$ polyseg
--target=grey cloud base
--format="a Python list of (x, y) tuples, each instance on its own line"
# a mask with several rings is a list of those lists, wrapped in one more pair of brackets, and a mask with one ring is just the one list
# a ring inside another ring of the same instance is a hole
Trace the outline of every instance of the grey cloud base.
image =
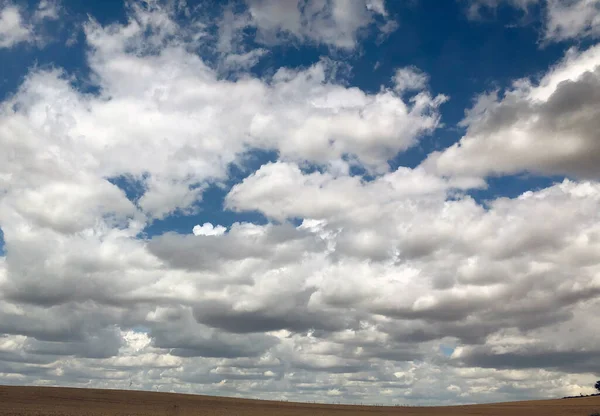
[(600, 99), (600, 68), (598, 64), (599, 46), (594, 46), (585, 51), (569, 50), (564, 60), (554, 67), (536, 84), (524, 79), (501, 97), (494, 93), (481, 96), (462, 123), (467, 129), (466, 135), (457, 143), (442, 151), (431, 154), (423, 165), (445, 175), (496, 175), (520, 173), (525, 171), (549, 175), (566, 175), (571, 177), (596, 179), (600, 174), (600, 142), (598, 138), (598, 103)]

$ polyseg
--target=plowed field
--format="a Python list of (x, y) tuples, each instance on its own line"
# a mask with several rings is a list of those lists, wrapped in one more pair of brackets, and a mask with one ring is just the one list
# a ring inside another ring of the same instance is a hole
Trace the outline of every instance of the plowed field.
[(281, 402), (260, 401), (190, 395), (133, 391), (101, 390), (40, 387), (16, 387), (0, 386), (0, 415), (23, 416), (44, 415), (67, 416), (106, 416), (110, 415), (133, 416), (183, 415), (222, 416), (319, 416), (323, 415), (344, 416), (399, 415), (429, 415), (433, 416), (462, 415), (470, 415), (553, 416), (588, 416), (595, 412), (600, 412), (600, 396), (585, 398), (517, 402), (482, 405), (443, 407), (380, 407), (304, 404)]

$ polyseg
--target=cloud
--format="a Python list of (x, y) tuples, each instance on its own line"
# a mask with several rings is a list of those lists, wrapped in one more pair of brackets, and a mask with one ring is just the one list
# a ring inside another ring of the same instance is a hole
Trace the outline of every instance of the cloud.
[[(391, 89), (384, 88), (375, 95), (344, 86), (331, 77), (333, 64), (324, 60), (304, 69), (280, 68), (269, 80), (246, 76), (237, 82), (225, 80), (197, 55), (186, 51), (181, 39), (187, 34), (161, 9), (146, 11), (133, 6), (133, 17), (129, 24), (104, 28), (92, 20), (84, 27), (90, 50), (89, 61), (100, 95), (92, 96), (79, 93), (60, 69), (31, 72), (17, 93), (3, 104), (1, 141), (17, 158), (3, 156), (2, 188), (39, 185), (47, 181), (67, 181), (74, 171), (83, 177), (93, 177), (99, 182), (119, 177), (138, 185), (143, 191), (136, 202), (138, 210), (151, 218), (162, 218), (174, 212), (193, 213), (206, 185), (225, 179), (228, 166), (250, 149), (277, 150), (283, 158), (328, 163), (350, 155), (374, 171), (386, 170), (389, 156), (416, 144), (420, 136), (430, 133), (439, 123), (438, 107), (446, 100), (444, 96), (432, 96), (424, 89), (405, 101)], [(60, 154), (51, 153), (53, 146), (60, 146)], [(41, 159), (36, 156), (43, 153), (49, 157)]]
[[(226, 198), (226, 208), (238, 210), (257, 210), (272, 218), (282, 221), (288, 218), (332, 219), (341, 216), (367, 222), (376, 217), (388, 203), (394, 210), (397, 203), (410, 198), (421, 198), (444, 199), (446, 190), (486, 186), (481, 180), (467, 178), (450, 181), (428, 174), (422, 169), (399, 168), (395, 171), (381, 176), (371, 182), (363, 182), (360, 176), (337, 176), (329, 172), (304, 174), (298, 166), (291, 163), (277, 162), (264, 165), (254, 173), (232, 188)], [(368, 210), (376, 204), (358, 204), (358, 200), (366, 195), (370, 201), (378, 201), (376, 212)]]
[(358, 42), (358, 38), (368, 31), (370, 26), (378, 22), (380, 30), (386, 27), (386, 23), (390, 21), (383, 0), (358, 0), (350, 3), (338, 0), (295, 0), (283, 2), (272, 0), (246, 0), (249, 18), (248, 25), (256, 27), (257, 31), (257, 41), (266, 44), (275, 44), (290, 40), (315, 43), (348, 50), (356, 49)]
[(424, 88), (428, 80), (428, 76), (422, 72), (417, 68), (412, 67), (403, 68), (397, 69), (393, 79), (395, 86), (395, 90), (399, 92), (409, 91), (414, 90), (420, 90)]
[[(585, 334), (592, 322), (588, 319), (587, 314), (595, 310), (594, 302), (582, 305), (577, 311), (574, 319), (567, 325), (542, 328), (530, 332), (527, 339), (511, 330), (506, 330), (499, 334), (490, 338), (485, 345), (460, 348), (453, 353), (452, 359), (466, 366), (515, 370), (532, 369), (539, 369), (565, 371), (565, 362), (570, 362), (568, 372), (598, 373), (599, 369), (593, 357), (599, 353), (593, 346), (597, 337), (594, 333)], [(547, 337), (550, 330), (559, 333), (555, 340), (549, 343)], [(590, 347), (583, 349), (579, 347), (584, 336), (590, 341)], [(598, 296), (590, 294), (592, 298)]]
[(59, 19), (60, 15), (61, 8), (60, 3), (56, 0), (40, 0), (36, 9), (33, 16), (33, 20), (36, 22), (40, 22), (44, 20), (55, 20)]
[(509, 5), (526, 13), (534, 6), (540, 6), (542, 10), (543, 28), (544, 32), (542, 36), (545, 42), (559, 42), (569, 40), (585, 38), (597, 38), (600, 34), (600, 1), (596, 0), (470, 0), (467, 8), (469, 19), (481, 19), (482, 11), (489, 10), (494, 10), (503, 4)]
[(0, 3), (0, 48), (11, 48), (22, 43), (34, 43), (43, 44), (45, 40), (39, 31), (47, 21), (53, 21), (59, 18), (60, 7), (57, 2), (46, 0), (41, 0), (33, 13), (25, 11), (16, 5), (9, 2)]
[(548, 0), (546, 22), (546, 31), (545, 36), (547, 40), (558, 41), (583, 37), (590, 37), (595, 38), (600, 35), (600, 2), (597, 0), (579, 0), (567, 2), (563, 0)]
[(301, 253), (308, 251), (317, 251), (321, 249), (318, 239), (304, 231), (296, 229), (289, 224), (279, 225), (258, 226), (250, 223), (234, 223), (228, 232), (217, 236), (208, 234), (192, 236), (173, 233), (168, 233), (155, 237), (149, 241), (148, 246), (149, 250), (160, 259), (167, 262), (172, 267), (180, 267), (195, 270), (210, 270), (218, 267), (226, 261), (242, 260), (254, 258), (261, 259), (268, 259), (269, 264), (286, 263)]
[(9, 48), (21, 42), (27, 42), (32, 38), (31, 28), (27, 26), (23, 20), (20, 9), (13, 5), (5, 5), (0, 11), (0, 48)]
[(497, 91), (479, 96), (473, 108), (469, 110), (461, 125), (467, 128), (466, 133), (459, 142), (444, 150), (429, 155), (425, 165), (443, 174), (478, 175), (492, 175), (517, 173), (525, 171), (554, 175), (565, 175), (587, 178), (597, 178), (600, 173), (600, 150), (597, 138), (598, 104), (600, 100), (600, 47), (594, 46), (586, 50), (569, 49), (564, 59), (551, 68), (538, 82), (528, 79), (517, 80), (501, 94)]
[(201, 226), (197, 225), (193, 227), (193, 234), (197, 236), (203, 235), (206, 236), (216, 236), (223, 235), (227, 231), (226, 227), (220, 225), (214, 226), (210, 223), (205, 223)]
[[(598, 228), (587, 222), (598, 202), (596, 183), (564, 182), (538, 192), (529, 192), (516, 199), (497, 199), (485, 210), (465, 196), (450, 202), (446, 197), (454, 192), (452, 185), (432, 176), (428, 187), (424, 171), (400, 170), (369, 183), (346, 177), (337, 178), (318, 173), (304, 174), (297, 168), (274, 164), (267, 165), (232, 189), (226, 202), (237, 209), (258, 210), (279, 220), (297, 217), (316, 218), (303, 225), (327, 241), (331, 264), (321, 268), (318, 290), (310, 297), (314, 302), (338, 308), (361, 305), (366, 311), (390, 318), (389, 325), (382, 321), (382, 327), (399, 339), (425, 342), (450, 336), (469, 344), (482, 342), (499, 328), (515, 327), (525, 331), (569, 321), (572, 306), (596, 298), (597, 283), (593, 275), (582, 271), (593, 261), (587, 247), (587, 227)], [(551, 285), (572, 274), (567, 271), (570, 267), (577, 267), (582, 286), (565, 284), (559, 290), (533, 289), (537, 285)], [(562, 230), (546, 220), (563, 216), (567, 211), (569, 215)], [(411, 175), (418, 187), (407, 187)], [(574, 226), (580, 220), (589, 225)], [(581, 247), (574, 241), (586, 241)]]
[(171, 355), (182, 357), (201, 357), (224, 358), (258, 357), (264, 354), (278, 343), (278, 338), (264, 334), (253, 334), (246, 336), (221, 332), (209, 326), (202, 325), (194, 321), (189, 310), (183, 310), (179, 319), (155, 323), (149, 335), (154, 347), (164, 349), (169, 349)]
[(495, 12), (497, 8), (504, 4), (506, 4), (518, 9), (526, 13), (532, 5), (534, 5), (545, 0), (461, 0), (462, 2), (467, 4), (467, 16), (473, 20), (479, 20), (483, 19), (483, 14), (487, 11), (491, 11)]

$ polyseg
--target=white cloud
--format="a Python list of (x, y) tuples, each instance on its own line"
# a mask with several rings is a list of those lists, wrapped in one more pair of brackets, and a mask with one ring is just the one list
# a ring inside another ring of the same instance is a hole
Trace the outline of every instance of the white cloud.
[[(349, 154), (373, 171), (387, 170), (386, 160), (396, 153), (416, 144), (420, 136), (435, 130), (439, 121), (438, 107), (446, 100), (444, 96), (433, 97), (423, 89), (406, 102), (391, 89), (372, 94), (341, 85), (329, 76), (333, 64), (323, 61), (302, 70), (280, 68), (272, 78), (266, 80), (245, 76), (237, 82), (224, 80), (197, 55), (187, 52), (179, 37), (169, 38), (182, 29), (161, 9), (147, 12), (134, 8), (137, 14), (127, 25), (104, 28), (92, 21), (84, 27), (90, 48), (89, 63), (101, 92), (98, 96), (84, 95), (75, 90), (65, 75), (58, 70), (32, 72), (14, 97), (3, 104), (0, 142), (13, 153), (4, 152), (1, 182), (6, 189), (43, 183), (50, 180), (66, 180), (74, 171), (103, 180), (114, 176), (140, 183), (143, 193), (136, 203), (142, 211), (153, 218), (162, 218), (175, 211), (192, 212), (207, 182), (224, 179), (229, 164), (250, 148), (276, 149), (285, 159), (328, 163)], [(149, 55), (141, 52), (150, 47), (159, 49)]]
[(43, 44), (45, 41), (45, 37), (38, 33), (40, 28), (48, 21), (58, 20), (60, 9), (58, 2), (47, 0), (41, 0), (33, 13), (26, 12), (18, 6), (9, 2), (4, 2), (0, 4), (0, 48), (10, 48), (21, 43), (34, 43)]
[(32, 32), (30, 27), (24, 22), (20, 9), (13, 5), (5, 5), (0, 11), (0, 48), (9, 48), (19, 43), (31, 41), (32, 36)]
[(38, 4), (33, 16), (33, 22), (40, 22), (44, 20), (55, 20), (59, 19), (60, 10), (61, 8), (59, 2), (56, 0), (41, 0)]
[[(69, 181), (48, 183), (35, 189), (26, 189), (11, 193), (4, 198), (1, 207), (12, 206), (19, 215), (28, 219), (31, 224), (37, 227), (49, 228), (65, 234), (78, 232), (95, 227), (101, 217), (115, 227), (121, 221), (125, 221), (127, 217), (135, 215), (136, 211), (134, 206), (117, 187), (105, 181), (89, 177), (83, 177)], [(105, 218), (107, 214), (115, 215), (113, 219)], [(102, 205), (97, 202), (103, 201)]]
[(575, 39), (581, 37), (598, 37), (600, 34), (600, 1), (596, 0), (577, 0), (573, 1), (557, 0), (548, 0), (546, 22), (546, 31), (545, 36), (547, 40), (558, 41), (569, 39)]
[(425, 165), (443, 174), (480, 175), (514, 173), (525, 171), (546, 174), (564, 174), (579, 177), (598, 177), (600, 162), (600, 148), (597, 138), (598, 124), (598, 111), (600, 100), (600, 46), (594, 46), (584, 51), (570, 49), (563, 60), (549, 70), (538, 82), (527, 79), (518, 80), (500, 96), (496, 92), (481, 95), (462, 123), (468, 129), (464, 137), (457, 143), (445, 150), (430, 155)]
[[(239, 210), (258, 210), (269, 217), (282, 221), (294, 217), (318, 219), (327, 219), (337, 215), (342, 215), (348, 218), (361, 218), (367, 221), (379, 215), (388, 203), (391, 209), (396, 209), (396, 204), (405, 199), (413, 197), (431, 198), (445, 198), (445, 191), (453, 187), (460, 188), (482, 187), (486, 184), (478, 179), (450, 182), (439, 177), (427, 174), (421, 169), (413, 170), (406, 168), (400, 168), (394, 172), (383, 175), (372, 182), (363, 183), (361, 176), (350, 177), (345, 175), (337, 177), (329, 173), (314, 173), (306, 175), (294, 164), (280, 162), (265, 165), (242, 182), (234, 186), (226, 198), (226, 207)], [(374, 205), (356, 203), (364, 196)], [(365, 193), (359, 196), (359, 192)]]
[(254, 50), (240, 54), (227, 54), (223, 60), (223, 64), (226, 69), (235, 71), (238, 70), (246, 70), (256, 65), (260, 59), (262, 57), (267, 54), (267, 51), (263, 49), (256, 49)]
[(395, 90), (400, 92), (409, 91), (419, 90), (424, 89), (428, 80), (428, 76), (422, 72), (417, 68), (412, 67), (408, 67), (404, 68), (397, 69), (396, 73), (393, 78), (395, 86)]
[[(569, 319), (560, 305), (564, 302), (581, 302), (594, 297), (599, 288), (593, 270), (578, 269), (590, 263), (591, 237), (597, 230), (594, 211), (599, 201), (597, 184), (565, 182), (542, 191), (528, 193), (517, 199), (500, 199), (493, 202), (488, 212), (466, 197), (450, 202), (444, 197), (450, 186), (432, 176), (430, 187), (421, 172), (399, 172), (367, 184), (346, 177), (334, 178), (320, 174), (303, 175), (299, 170), (277, 164), (265, 167), (232, 190), (227, 201), (234, 207), (260, 211), (281, 220), (287, 217), (310, 217), (322, 219), (314, 232), (333, 242), (330, 255), (339, 261), (323, 268), (311, 281), (319, 288), (311, 300), (337, 307), (362, 305), (373, 311), (398, 319), (410, 320), (402, 330), (398, 320), (391, 325), (407, 339), (425, 330), (420, 336), (429, 339), (445, 336), (454, 336), (468, 343), (490, 334), (494, 319), (502, 327), (528, 328), (548, 325), (548, 321)], [(571, 267), (577, 267), (579, 282), (554, 286)], [(412, 188), (406, 180), (412, 176), (420, 186)], [(533, 289), (537, 284), (555, 288), (549, 291)], [(520, 300), (506, 301), (515, 292), (521, 293)], [(564, 229), (549, 218), (563, 218)], [(429, 321), (423, 326), (412, 319)], [(376, 263), (362, 264), (364, 258)], [(529, 314), (529, 318), (520, 317), (520, 312)], [(478, 323), (478, 315), (488, 323)]]
[(342, 0), (295, 0), (287, 1), (265, 0), (247, 0), (249, 19), (248, 24), (257, 28), (257, 40), (266, 44), (280, 43), (285, 39), (291, 39), (303, 42), (314, 42), (338, 48), (351, 50), (357, 47), (359, 37), (379, 18), (381, 27), (385, 26), (388, 17), (384, 2), (380, 0), (361, 0), (349, 2)]
[(205, 223), (201, 226), (196, 224), (193, 228), (193, 234), (197, 236), (201, 235), (208, 236), (216, 236), (223, 235), (227, 230), (227, 228), (221, 225), (214, 226), (210, 223)]

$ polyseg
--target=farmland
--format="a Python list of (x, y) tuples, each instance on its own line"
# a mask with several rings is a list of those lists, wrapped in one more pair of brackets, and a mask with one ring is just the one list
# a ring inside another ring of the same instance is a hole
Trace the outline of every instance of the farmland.
[(409, 415), (474, 415), (498, 416), (502, 415), (587, 416), (600, 410), (600, 397), (516, 402), (479, 405), (444, 407), (380, 407), (310, 404), (269, 401), (262, 401), (204, 396), (134, 391), (80, 389), (45, 387), (24, 387), (0, 386), (0, 415), (21, 416), (47, 415), (60, 416), (107, 416), (111, 415), (128, 416), (152, 416), (165, 415), (190, 416), (194, 415), (215, 416), (322, 416), (329, 415), (342, 416)]

